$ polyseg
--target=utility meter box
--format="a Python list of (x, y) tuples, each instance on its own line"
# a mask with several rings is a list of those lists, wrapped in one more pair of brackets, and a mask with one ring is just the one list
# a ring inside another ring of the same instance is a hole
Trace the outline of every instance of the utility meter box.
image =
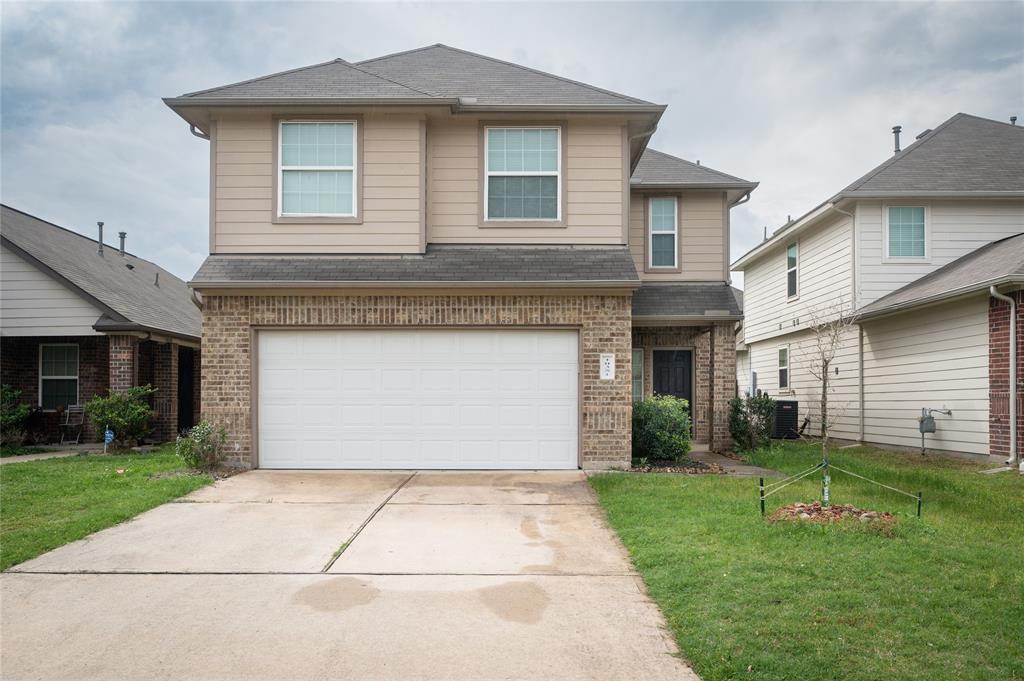
[(936, 422), (934, 416), (929, 415), (919, 417), (919, 432), (924, 433), (936, 433)]

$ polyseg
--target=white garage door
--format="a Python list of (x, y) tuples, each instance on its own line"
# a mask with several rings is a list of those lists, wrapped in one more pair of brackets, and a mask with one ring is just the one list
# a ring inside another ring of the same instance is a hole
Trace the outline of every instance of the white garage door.
[(575, 330), (366, 330), (268, 331), (258, 332), (258, 459), (262, 468), (558, 469), (577, 468), (578, 406), (578, 339)]

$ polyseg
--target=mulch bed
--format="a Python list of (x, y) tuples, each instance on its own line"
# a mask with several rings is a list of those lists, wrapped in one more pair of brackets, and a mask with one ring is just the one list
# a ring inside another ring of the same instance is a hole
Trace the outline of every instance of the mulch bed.
[(645, 473), (665, 473), (695, 475), (700, 474), (726, 474), (726, 470), (718, 464), (711, 464), (690, 460), (675, 461), (671, 460), (652, 460), (641, 466), (633, 465), (628, 472)]
[(768, 521), (807, 521), (821, 523), (831, 523), (856, 519), (865, 524), (876, 523), (883, 525), (891, 525), (895, 520), (893, 513), (864, 510), (851, 505), (835, 505), (825, 508), (818, 501), (811, 503), (796, 503), (778, 508), (768, 517)]

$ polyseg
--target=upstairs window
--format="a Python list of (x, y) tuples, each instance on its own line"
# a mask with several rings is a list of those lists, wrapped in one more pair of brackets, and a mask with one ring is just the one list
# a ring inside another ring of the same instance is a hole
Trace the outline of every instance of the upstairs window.
[(649, 200), (649, 260), (651, 268), (678, 268), (678, 240), (677, 200), (673, 197), (654, 197)]
[(281, 217), (316, 216), (346, 217), (355, 215), (356, 203), (355, 189), (356, 125), (355, 121), (335, 122), (289, 122), (280, 123), (280, 152), (279, 203)]
[(560, 221), (561, 127), (486, 127), (485, 132), (485, 206), (487, 220), (545, 220)]
[(926, 258), (926, 212), (923, 206), (889, 206), (886, 211), (887, 221), (887, 255), (891, 258)]
[(797, 271), (798, 261), (798, 245), (795, 242), (787, 247), (786, 256), (787, 278), (787, 298), (793, 298), (797, 296), (799, 292), (798, 285), (798, 275)]
[(789, 355), (789, 345), (781, 346), (778, 350), (778, 390), (785, 391), (789, 390), (790, 386)]
[(39, 404), (43, 409), (50, 410), (71, 405), (78, 404), (78, 391), (79, 347), (73, 344), (41, 344), (40, 349), (40, 367)]

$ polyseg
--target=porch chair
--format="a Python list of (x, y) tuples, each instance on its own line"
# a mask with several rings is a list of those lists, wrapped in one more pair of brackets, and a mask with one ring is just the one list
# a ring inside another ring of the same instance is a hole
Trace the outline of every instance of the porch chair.
[(69, 405), (64, 412), (60, 424), (61, 437), (60, 444), (79, 444), (84, 425), (85, 413), (84, 405)]

